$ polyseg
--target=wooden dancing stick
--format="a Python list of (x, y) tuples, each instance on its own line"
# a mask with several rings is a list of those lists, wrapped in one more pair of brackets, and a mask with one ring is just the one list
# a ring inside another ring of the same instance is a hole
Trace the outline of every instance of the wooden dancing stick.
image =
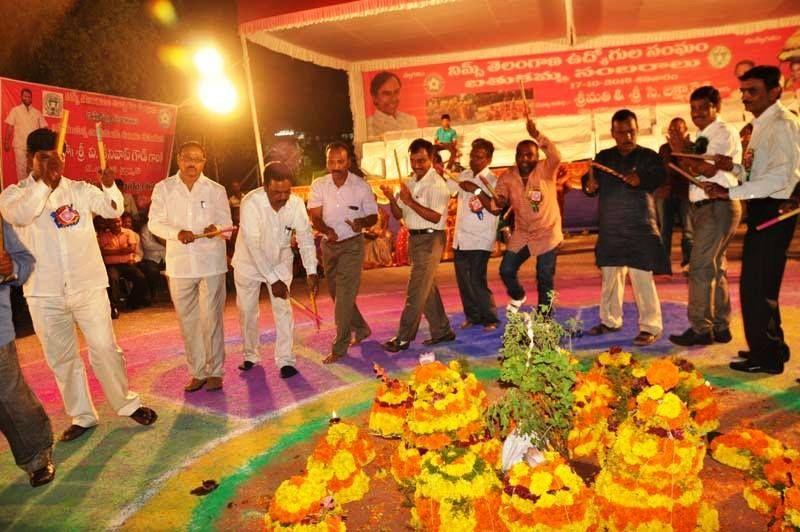
[(98, 150), (99, 163), (101, 171), (105, 170), (107, 166), (107, 162), (104, 142), (102, 138), (102, 131), (101, 122), (96, 122), (96, 136), (97, 140)]
[(293, 297), (289, 296), (290, 303), (310, 316), (315, 320), (318, 331), (322, 320), (320, 316), (311, 309)]
[(712, 161), (716, 160), (714, 155), (700, 154), (695, 154), (687, 153), (677, 152), (670, 155), (682, 158), (694, 159), (706, 161)]
[(318, 309), (316, 301), (316, 296), (312, 290), (309, 294), (310, 304), (311, 302), (311, 308), (315, 316), (316, 329), (319, 333), (320, 330), (320, 322)]
[(595, 161), (591, 161), (590, 164), (594, 167), (609, 174), (622, 180), (624, 180), (625, 176), (619, 172), (613, 169)]
[(69, 116), (69, 111), (63, 108), (62, 113), (62, 119), (59, 130), (57, 138), (56, 149), (57, 154), (62, 157), (67, 132), (67, 128)]
[(758, 230), (762, 230), (794, 216), (800, 214), (800, 207), (791, 211), (782, 214), (774, 218), (764, 222), (760, 224), (755, 228)]
[(235, 226), (219, 229), (205, 233), (198, 234), (194, 234), (195, 239), (196, 238), (210, 237), (217, 236), (223, 234), (232, 232), (238, 228)]
[(399, 159), (396, 149), (393, 149), (394, 157), (398, 174), (398, 179), (402, 179), (403, 175), (402, 174), (400, 166)]
[(525, 110), (525, 115), (529, 117), (530, 111), (530, 107), (527, 100), (525, 92), (525, 87), (523, 81), (520, 80), (521, 93), (522, 95), (522, 100), (524, 104)]
[(690, 182), (696, 186), (702, 188), (702, 182), (693, 176), (689, 174), (681, 168), (673, 163), (668, 163), (668, 167), (676, 172)]

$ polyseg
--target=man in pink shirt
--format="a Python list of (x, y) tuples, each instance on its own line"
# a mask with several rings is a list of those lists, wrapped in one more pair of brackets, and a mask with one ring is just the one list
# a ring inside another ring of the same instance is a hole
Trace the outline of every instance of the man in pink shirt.
[[(550, 311), (550, 294), (553, 290), (557, 250), (563, 239), (560, 214), (557, 198), (557, 174), (561, 158), (558, 148), (546, 137), (539, 132), (532, 120), (528, 119), (527, 130), (534, 140), (523, 140), (516, 147), (516, 167), (511, 169), (500, 177), (495, 188), (495, 203), (502, 208), (508, 206), (514, 211), (515, 225), (500, 266), (500, 274), (510, 298), (506, 312), (517, 312), (526, 300), (525, 290), (518, 281), (518, 270), (531, 255), (537, 258), (536, 272), (539, 309)], [(545, 153), (547, 159), (539, 160), (539, 148)]]
[(98, 242), (109, 277), (111, 302), (113, 308), (119, 309), (124, 292), (122, 288), (125, 281), (129, 282), (132, 286), (126, 302), (127, 309), (131, 310), (150, 305), (150, 296), (148, 286), (143, 273), (135, 266), (137, 249), (139, 244), (139, 236), (133, 231), (122, 226), (121, 218), (104, 220), (105, 229), (98, 233)]

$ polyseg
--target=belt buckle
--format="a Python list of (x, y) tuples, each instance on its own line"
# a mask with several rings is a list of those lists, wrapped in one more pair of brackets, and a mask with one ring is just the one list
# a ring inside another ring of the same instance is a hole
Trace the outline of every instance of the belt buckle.
[(434, 231), (435, 230), (431, 228), (427, 228), (426, 230), (425, 228), (425, 232), (428, 234), (432, 234)]

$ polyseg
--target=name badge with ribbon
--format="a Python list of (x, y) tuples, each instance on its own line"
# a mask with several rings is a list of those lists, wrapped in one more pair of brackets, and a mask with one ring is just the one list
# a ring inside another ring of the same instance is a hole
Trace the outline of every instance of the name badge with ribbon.
[(471, 211), (476, 214), (479, 220), (482, 220), (484, 215), (483, 212), (483, 206), (478, 196), (472, 196), (469, 200), (468, 204)]
[(51, 217), (53, 218), (54, 222), (58, 228), (63, 228), (75, 225), (80, 221), (80, 215), (78, 211), (73, 208), (72, 204), (61, 206), (51, 213)]

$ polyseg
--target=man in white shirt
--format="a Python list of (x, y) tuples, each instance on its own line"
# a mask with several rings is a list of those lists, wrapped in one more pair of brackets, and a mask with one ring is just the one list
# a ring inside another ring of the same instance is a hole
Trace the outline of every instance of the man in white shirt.
[(388, 352), (395, 352), (408, 349), (411, 341), (415, 339), (423, 313), (428, 321), (431, 337), (422, 344), (431, 345), (454, 340), (455, 335), (451, 327), (435, 282), (435, 276), (441, 258), (445, 240), (445, 227), (447, 219), (447, 208), (450, 194), (445, 183), (432, 166), (434, 147), (430, 142), (423, 139), (415, 139), (409, 147), (410, 161), (414, 176), (403, 179), (397, 199), (389, 186), (382, 185), (381, 190), (389, 200), (393, 215), (398, 219), (404, 219), (409, 231), (409, 256), (411, 268), (406, 297), (397, 335), (382, 345)]
[(370, 83), (370, 91), (375, 107), (375, 113), (367, 119), (367, 132), (369, 140), (380, 140), (385, 132), (413, 129), (418, 127), (416, 117), (402, 112), (398, 110), (400, 99), (401, 81), (397, 75), (391, 72), (384, 71), (377, 74)]
[(495, 330), (499, 321), (492, 293), (488, 285), (487, 274), (489, 258), (495, 242), (499, 218), (497, 209), (491, 206), (489, 199), (490, 190), (494, 190), (497, 179), (489, 168), (495, 148), (490, 141), (480, 138), (472, 142), (470, 156), (470, 168), (459, 175), (460, 185), (448, 181), (448, 186), (453, 194), (457, 194), (458, 202), (455, 231), (453, 243), (456, 278), (466, 320), (459, 326), (463, 329), (476, 325), (483, 325), (486, 331)]
[(63, 160), (56, 150), (56, 133), (47, 129), (38, 129), (30, 134), (27, 141), (28, 157), (34, 170), (26, 179), (5, 189), (0, 196), (0, 211), (4, 219), (14, 225), (22, 241), (35, 257), (36, 266), (24, 289), (35, 331), (40, 340), (47, 363), (53, 371), (68, 415), (72, 416), (72, 425), (61, 434), (61, 441), (75, 440), (98, 423), (98, 416), (91, 399), (85, 368), (79, 353), (75, 323), (79, 326), (88, 345), (90, 363), (112, 408), (121, 416), (129, 416), (142, 425), (151, 425), (157, 418), (155, 411), (142, 406), (138, 395), (129, 390), (123, 353), (116, 342), (111, 320), (111, 310), (106, 290), (108, 281), (92, 221), (93, 213), (110, 219), (122, 213), (122, 197), (109, 172), (102, 174), (102, 190), (88, 182), (74, 181), (62, 176)]
[[(737, 200), (710, 199), (701, 187), (692, 184), (689, 188), (690, 214), (693, 231), (693, 242), (689, 265), (689, 296), (687, 312), (690, 325), (681, 335), (669, 335), (670, 342), (681, 346), (708, 345), (714, 342), (727, 343), (731, 341), (730, 324), (731, 307), (727, 279), (727, 261), (726, 254), (729, 242), (735, 233), (741, 218), (741, 203)], [(690, 97), (692, 121), (699, 129), (694, 147), (706, 144), (705, 155), (724, 155), (739, 163), (741, 159), (742, 149), (738, 131), (720, 118), (721, 100), (719, 91), (712, 86), (704, 86), (695, 90)], [(738, 183), (736, 176), (731, 172), (718, 169), (715, 165), (691, 159), (682, 159), (680, 164), (701, 182), (713, 182), (725, 188), (735, 187)]]
[(17, 174), (17, 182), (21, 181), (28, 176), (27, 166), (26, 141), (29, 134), (36, 129), (49, 127), (41, 112), (32, 106), (32, 93), (30, 89), (24, 87), (21, 91), (21, 99), (22, 103), (12, 108), (5, 120), (7, 126), (3, 144), (5, 152), (9, 152), (13, 147)]
[(747, 200), (747, 228), (744, 244), (740, 285), (740, 298), (744, 328), (749, 350), (738, 353), (744, 360), (730, 362), (731, 369), (751, 373), (781, 374), (790, 354), (782, 329), (778, 300), (786, 261), (786, 252), (794, 233), (797, 217), (792, 217), (761, 230), (757, 226), (778, 216), (783, 203), (791, 197), (800, 179), (800, 120), (781, 104), (780, 70), (772, 66), (755, 66), (740, 77), (740, 87), (745, 108), (754, 115), (752, 136), (744, 155), (742, 164), (735, 164), (730, 157), (716, 156), (715, 165), (722, 170), (733, 171), (743, 184), (727, 189), (715, 183), (704, 183), (705, 192), (712, 198)]
[(178, 173), (156, 184), (153, 191), (148, 226), (153, 234), (166, 240), (166, 268), (171, 296), (177, 313), (183, 338), (191, 379), (184, 389), (188, 392), (194, 392), (205, 386), (209, 392), (222, 389), (224, 355), (223, 311), (226, 297), (225, 282), (227, 263), (225, 240), (227, 233), (218, 234), (218, 230), (231, 226), (231, 215), (225, 188), (202, 174), (206, 156), (203, 146), (195, 141), (184, 142), (178, 151)]
[(314, 228), (323, 235), (322, 250), (323, 265), (329, 293), (335, 304), (335, 318), (337, 333), (330, 353), (322, 362), (332, 363), (345, 356), (351, 341), (351, 334), (356, 334), (352, 344), (359, 343), (370, 335), (371, 331), (355, 303), (359, 287), (365, 248), (362, 230), (373, 226), (377, 221), (377, 204), (372, 190), (364, 180), (349, 172), (349, 148), (345, 143), (333, 142), (326, 149), (326, 166), (329, 174), (315, 180), (312, 184), (307, 206)]
[(292, 172), (284, 163), (270, 161), (264, 169), (264, 186), (250, 192), (242, 199), (239, 231), (232, 261), (243, 340), (244, 361), (238, 368), (248, 372), (261, 358), (259, 351), (259, 299), (261, 284), (267, 283), (276, 330), (275, 359), (281, 378), (289, 378), (297, 374), (292, 338), (294, 325), (292, 307), (289, 301), (293, 270), (292, 234), (295, 234), (310, 290), (316, 296), (318, 285), (316, 248), (306, 208), (301, 198), (291, 193)]

